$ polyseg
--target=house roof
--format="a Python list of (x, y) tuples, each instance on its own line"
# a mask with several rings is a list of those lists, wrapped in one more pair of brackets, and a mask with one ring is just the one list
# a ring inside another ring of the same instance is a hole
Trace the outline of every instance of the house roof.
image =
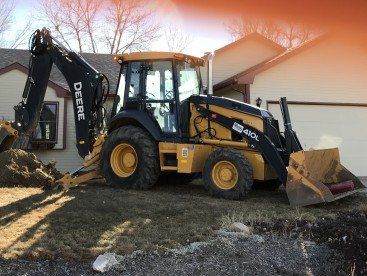
[[(97, 70), (102, 73), (106, 75), (110, 82), (110, 93), (115, 93), (117, 85), (120, 66), (118, 63), (114, 62), (114, 55), (106, 54), (100, 54), (84, 53), (80, 55)], [(29, 65), (30, 54), (28, 50), (14, 49), (8, 49), (0, 48), (0, 68), (5, 68), (12, 64), (17, 63), (22, 66), (28, 69)], [(69, 88), (65, 79), (61, 73), (56, 66), (53, 66), (50, 77), (50, 82), (56, 84), (69, 91)]]
[(252, 84), (256, 75), (271, 68), (284, 61), (312, 47), (322, 41), (327, 35), (322, 35), (314, 39), (307, 41), (285, 51), (250, 68), (231, 77), (219, 83), (214, 86), (214, 90), (218, 90), (230, 85), (237, 84)]
[(225, 46), (214, 51), (216, 55), (217, 54), (229, 50), (234, 47), (249, 40), (253, 39), (258, 40), (267, 45), (271, 47), (280, 52), (282, 52), (286, 50), (286, 48), (282, 46), (270, 39), (269, 39), (262, 35), (256, 32), (251, 33), (233, 42), (226, 45)]

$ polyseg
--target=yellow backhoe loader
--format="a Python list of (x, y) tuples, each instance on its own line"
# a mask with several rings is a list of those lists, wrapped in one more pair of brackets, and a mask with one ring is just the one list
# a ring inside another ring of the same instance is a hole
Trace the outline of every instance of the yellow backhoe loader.
[[(81, 157), (85, 159), (84, 165), (57, 182), (66, 187), (71, 187), (100, 175), (104, 176), (108, 181), (125, 188), (147, 189), (153, 186), (161, 174), (175, 173), (186, 178), (195, 173), (201, 173), (207, 190), (213, 196), (231, 199), (242, 199), (250, 192), (254, 181), (261, 181), (272, 187), (280, 183), (284, 184), (291, 205), (300, 206), (333, 201), (361, 190), (364, 186), (354, 175), (341, 165), (338, 149), (304, 151), (292, 127), (286, 99), (282, 97), (280, 101), (285, 129), (284, 134), (280, 132), (277, 120), (266, 110), (237, 101), (212, 95), (210, 81), (207, 94), (203, 89), (200, 72), (206, 61), (200, 58), (177, 53), (155, 52), (145, 52), (117, 55), (115, 59), (121, 66), (116, 96), (109, 125), (105, 126), (103, 105), (108, 91), (108, 79), (92, 67), (78, 54), (67, 49), (54, 39), (46, 28), (35, 32), (31, 40), (31, 66), (21, 103), (15, 107), (15, 122), (1, 122), (0, 133), (1, 151), (9, 149), (20, 133), (31, 134), (37, 126), (52, 65), (55, 64), (65, 77), (69, 85), (74, 106), (76, 134), (76, 146)], [(210, 59), (208, 72), (211, 72)], [(89, 169), (93, 165), (98, 165), (93, 169)]]

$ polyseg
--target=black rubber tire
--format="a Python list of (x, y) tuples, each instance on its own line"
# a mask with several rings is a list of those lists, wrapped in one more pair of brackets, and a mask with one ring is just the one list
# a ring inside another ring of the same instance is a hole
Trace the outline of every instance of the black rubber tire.
[[(205, 187), (211, 195), (215, 197), (236, 200), (243, 199), (250, 191), (252, 187), (253, 183), (253, 171), (252, 167), (247, 159), (241, 151), (229, 148), (220, 148), (211, 153), (211, 154), (206, 160), (203, 172), (203, 178)], [(228, 161), (232, 163), (236, 168), (238, 173), (238, 180), (236, 184), (232, 189), (228, 190), (222, 189), (215, 184), (212, 178), (211, 174), (212, 170), (216, 163), (221, 161)]]
[[(109, 134), (101, 150), (101, 158), (100, 167), (102, 176), (104, 176), (107, 182), (116, 186), (128, 189), (150, 189), (157, 181), (160, 173), (159, 156), (157, 144), (145, 130), (135, 126), (122, 126)], [(131, 176), (124, 178), (115, 174), (110, 165), (110, 157), (114, 148), (121, 143), (126, 143), (132, 146), (136, 152), (138, 160), (137, 168)]]

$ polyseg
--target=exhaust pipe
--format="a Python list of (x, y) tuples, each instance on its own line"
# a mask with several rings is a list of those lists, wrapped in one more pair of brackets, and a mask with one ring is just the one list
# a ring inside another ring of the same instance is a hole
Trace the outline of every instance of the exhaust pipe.
[(207, 95), (213, 95), (213, 65), (214, 53), (212, 52), (208, 52), (204, 54), (206, 55), (207, 68)]

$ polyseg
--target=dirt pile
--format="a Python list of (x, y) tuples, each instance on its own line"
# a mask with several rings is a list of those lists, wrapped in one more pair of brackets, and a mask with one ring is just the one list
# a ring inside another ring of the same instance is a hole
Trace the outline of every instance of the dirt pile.
[(0, 153), (0, 187), (12, 187), (16, 186), (27, 187), (42, 187), (49, 188), (57, 179), (61, 178), (62, 174), (56, 170), (54, 162), (45, 165), (39, 160), (38, 160), (34, 154), (18, 149), (13, 149)]

